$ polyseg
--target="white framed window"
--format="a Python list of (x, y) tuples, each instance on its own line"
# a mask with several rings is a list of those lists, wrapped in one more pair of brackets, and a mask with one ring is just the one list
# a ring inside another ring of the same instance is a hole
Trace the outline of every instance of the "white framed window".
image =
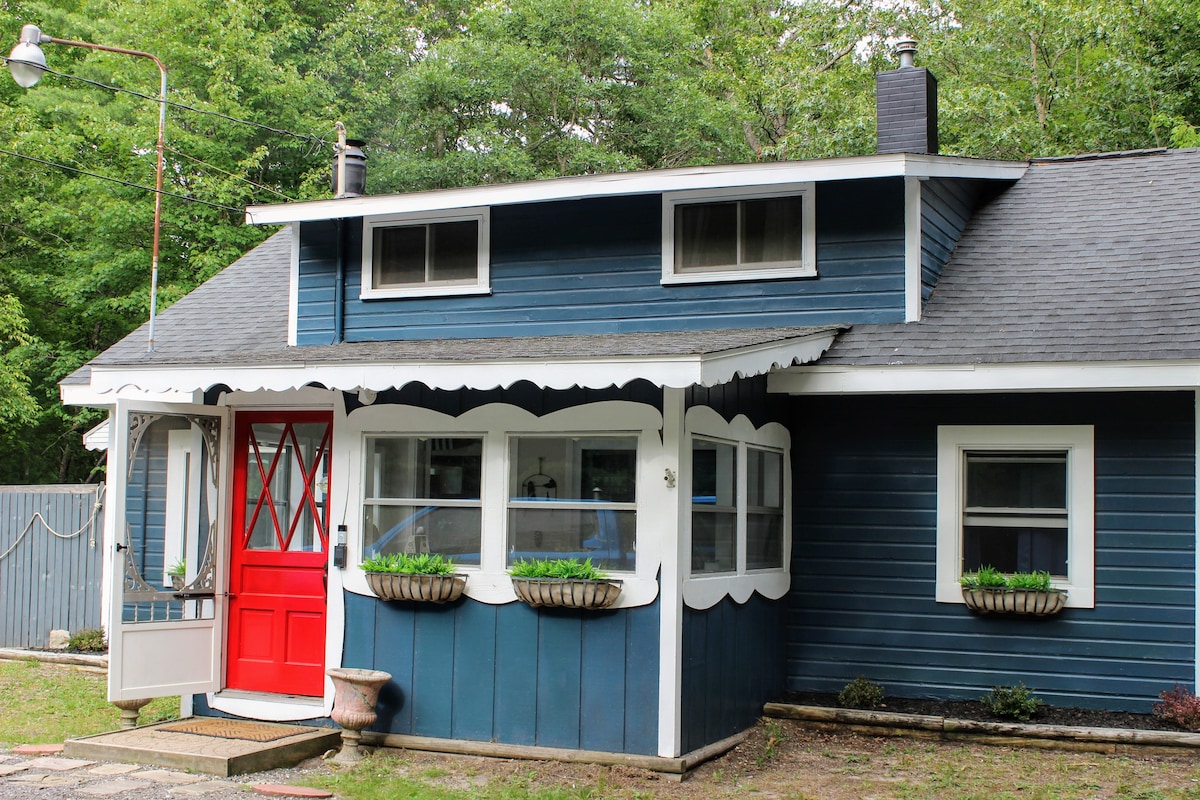
[(757, 280), (816, 276), (815, 191), (811, 183), (784, 186), (676, 192), (663, 194), (663, 283), (684, 283)]
[(487, 293), (489, 289), (489, 210), (484, 207), (456, 211), (452, 214), (437, 212), (364, 219), (362, 265), (362, 298), (379, 298)]
[(684, 587), (685, 602), (692, 608), (708, 608), (727, 594), (742, 603), (755, 591), (774, 600), (784, 595), (790, 585), (790, 496), (789, 435), (783, 426), (775, 422), (758, 429), (743, 415), (728, 422), (711, 408), (697, 406), (687, 410), (688, 449), (686, 479), (690, 494), (690, 512), (687, 516), (688, 579)]
[(482, 482), (483, 437), (379, 435), (366, 437), (364, 443), (363, 555), (367, 557), (389, 553), (438, 553), (450, 558), (456, 565), (479, 567), (481, 554)]
[(959, 581), (961, 575), (988, 565), (1004, 573), (1039, 571), (1049, 572), (1056, 587), (1066, 589), (1068, 607), (1094, 607), (1095, 584), (1094, 571), (1095, 531), (1094, 427), (1081, 426), (941, 426), (938, 430), (936, 601), (963, 603)]
[(580, 435), (558, 436), (513, 435), (509, 437), (509, 495), (507, 505), (507, 567), (524, 558), (567, 558), (590, 559), (600, 570), (633, 572), (636, 562), (638, 438), (630, 435)]

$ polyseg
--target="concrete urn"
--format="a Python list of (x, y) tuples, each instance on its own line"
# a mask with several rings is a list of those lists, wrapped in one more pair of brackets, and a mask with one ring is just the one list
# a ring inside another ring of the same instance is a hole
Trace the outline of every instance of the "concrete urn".
[(360, 749), (361, 731), (375, 722), (377, 718), (375, 709), (379, 693), (383, 685), (393, 677), (389, 673), (378, 670), (350, 668), (330, 668), (326, 672), (333, 682), (335, 691), (330, 718), (342, 728), (342, 747), (334, 760), (343, 763), (354, 763), (362, 758)]

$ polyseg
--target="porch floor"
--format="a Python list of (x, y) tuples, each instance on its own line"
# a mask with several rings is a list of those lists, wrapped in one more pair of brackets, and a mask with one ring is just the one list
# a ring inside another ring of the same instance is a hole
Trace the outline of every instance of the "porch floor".
[(288, 725), (202, 717), (194, 717), (67, 740), (63, 755), (73, 758), (151, 765), (225, 777), (291, 766), (340, 746), (340, 729)]

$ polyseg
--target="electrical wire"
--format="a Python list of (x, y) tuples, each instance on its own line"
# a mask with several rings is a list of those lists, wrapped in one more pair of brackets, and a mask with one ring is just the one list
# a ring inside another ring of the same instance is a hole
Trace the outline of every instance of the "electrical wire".
[(293, 201), (296, 199), (272, 187), (257, 183), (241, 176), (235, 174), (176, 149), (169, 146), (164, 145), (164, 150), (168, 151), (202, 166), (231, 178), (242, 181), (250, 186), (275, 194), (289, 201)]
[[(320, 136), (308, 134), (299, 134), (291, 131), (237, 118), (221, 113), (198, 108), (167, 99), (165, 102), (167, 106), (205, 115), (291, 137), (305, 141), (312, 145), (309, 155), (320, 146), (329, 146), (330, 142)], [(157, 103), (162, 101), (159, 97), (69, 74), (56, 71), (48, 67), (43, 67), (43, 72), (57, 77), (70, 79), (115, 92), (122, 92)], [(10, 59), (1, 56), (5, 67)]]
[[(110, 182), (153, 193), (157, 190), (153, 187), (145, 186), (66, 165), (53, 162), (47, 160), (18, 153), (0, 148), (0, 154), (30, 161)], [(170, 192), (164, 190), (161, 195), (220, 209), (240, 213), (244, 212), (243, 208), (232, 207), (199, 199), (194, 197)]]

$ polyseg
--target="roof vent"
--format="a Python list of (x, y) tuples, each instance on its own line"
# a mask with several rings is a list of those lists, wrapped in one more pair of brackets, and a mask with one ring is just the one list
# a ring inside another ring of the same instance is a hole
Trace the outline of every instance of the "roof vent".
[(897, 43), (896, 52), (900, 60), (900, 68), (877, 74), (877, 153), (915, 153), (936, 154), (938, 150), (937, 121), (937, 80), (927, 69), (914, 67), (914, 57), (917, 49), (915, 40), (907, 39)]

